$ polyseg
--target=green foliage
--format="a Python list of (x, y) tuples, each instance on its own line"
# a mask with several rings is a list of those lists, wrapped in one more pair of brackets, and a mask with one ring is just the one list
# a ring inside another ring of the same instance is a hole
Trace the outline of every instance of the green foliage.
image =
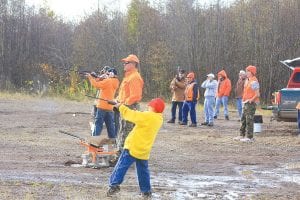
[(77, 24), (60, 20), (50, 8), (46, 0), (39, 11), (29, 8), (23, 1), (7, 0), (0, 5), (2, 11), (0, 19), (4, 19), (5, 23), (0, 23), (0, 57), (4, 59), (0, 63), (0, 89), (29, 92), (31, 88), (35, 86), (37, 80), (47, 87), (48, 95), (65, 96), (69, 98), (84, 98), (84, 94), (96, 92), (90, 86), (87, 80), (78, 77), (76, 73), (62, 72), (62, 68), (69, 68), (73, 66), (85, 66), (87, 70), (92, 70), (96, 66), (119, 66), (119, 77), (122, 77), (119, 59), (130, 53), (137, 54), (141, 61), (139, 68), (145, 82), (145, 98), (160, 95), (169, 95), (168, 86), (178, 65), (187, 71), (194, 70), (200, 83), (207, 73), (217, 73), (222, 67), (228, 71), (233, 84), (237, 81), (237, 72), (250, 64), (258, 66), (258, 76), (261, 88), (262, 101), (270, 101), (272, 92), (285, 86), (289, 76), (289, 71), (279, 66), (279, 60), (295, 58), (299, 56), (300, 52), (299, 0), (235, 0), (232, 4), (225, 1), (211, 1), (211, 5), (202, 6), (201, 1), (187, 0), (169, 0), (164, 4), (159, 1), (132, 0), (127, 13), (113, 12), (104, 9), (92, 13)]
[(137, 42), (138, 36), (138, 29), (139, 9), (138, 11), (139, 0), (133, 0), (130, 5), (128, 11), (127, 27), (128, 35), (128, 39), (129, 43), (133, 45), (134, 44)]
[(147, 84), (150, 91), (149, 94), (154, 95), (151, 97), (164, 96), (166, 97), (169, 92), (169, 87), (170, 81), (168, 80), (169, 74), (168, 65), (169, 67), (172, 56), (170, 51), (166, 44), (163, 42), (158, 42), (152, 45), (151, 45), (149, 50), (147, 54), (147, 59), (146, 61), (149, 65), (151, 76), (152, 77), (149, 84)]
[(55, 70), (53, 66), (47, 64), (43, 64), (41, 65), (45, 74), (49, 79), (49, 86), (47, 95), (52, 96), (62, 96), (69, 99), (76, 100), (83, 100), (87, 94), (92, 95), (96, 93), (96, 89), (92, 87), (91, 86), (88, 80), (84, 78), (79, 76), (78, 72), (78, 68), (77, 66), (73, 66), (68, 72), (65, 76), (60, 75), (57, 70)]

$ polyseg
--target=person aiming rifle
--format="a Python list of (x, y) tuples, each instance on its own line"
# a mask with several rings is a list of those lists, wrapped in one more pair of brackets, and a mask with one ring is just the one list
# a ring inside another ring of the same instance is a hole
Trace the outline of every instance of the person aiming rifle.
[[(108, 71), (112, 68), (108, 66), (104, 66), (101, 70), (97, 72), (92, 72), (86, 71), (78, 72), (81, 74), (85, 76), (87, 76), (89, 74), (94, 78), (95, 78), (96, 81), (100, 81), (106, 78), (108, 78)], [(97, 100), (95, 100), (91, 113), (92, 119), (94, 121), (96, 116), (97, 106)], [(99, 98), (100, 94), (100, 90), (97, 90), (96, 93), (95, 97), (96, 99)], [(92, 122), (91, 129), (93, 129), (94, 125)]]
[(86, 74), (86, 75), (92, 86), (100, 90), (99, 95), (99, 97), (96, 97), (97, 104), (96, 105), (96, 113), (94, 123), (95, 124), (92, 131), (92, 136), (99, 136), (101, 133), (103, 126), (103, 122), (105, 122), (107, 128), (108, 136), (111, 139), (115, 139), (116, 137), (115, 127), (114, 122), (114, 118), (113, 105), (112, 105), (108, 102), (114, 99), (117, 88), (118, 89), (119, 85), (119, 81), (117, 78), (117, 72), (114, 68), (110, 68), (107, 73), (107, 77), (102, 79), (98, 80), (89, 73)]
[(89, 74), (93, 77), (99, 79), (97, 80), (102, 80), (108, 77), (108, 72), (111, 68), (112, 70), (112, 68), (108, 66), (104, 66), (101, 70), (95, 71), (84, 70), (80, 71), (75, 71), (81, 76), (87, 76)]

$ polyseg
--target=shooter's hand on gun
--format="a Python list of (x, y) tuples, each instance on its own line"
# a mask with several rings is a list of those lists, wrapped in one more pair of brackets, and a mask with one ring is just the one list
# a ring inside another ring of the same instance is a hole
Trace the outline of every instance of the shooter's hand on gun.
[(80, 70), (79, 75), (86, 77), (91, 76), (95, 78), (99, 77), (98, 76), (96, 72), (85, 71), (81, 71)]
[(113, 109), (115, 112), (119, 112), (119, 108), (121, 104), (121, 103), (115, 100), (110, 100), (106, 101), (109, 102), (107, 103), (113, 105)]
[(95, 78), (98, 78), (98, 74), (95, 72), (91, 72), (90, 75)]

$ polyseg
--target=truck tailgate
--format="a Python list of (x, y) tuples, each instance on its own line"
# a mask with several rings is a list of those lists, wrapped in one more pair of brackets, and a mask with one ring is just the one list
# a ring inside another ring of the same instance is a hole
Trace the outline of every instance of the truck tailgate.
[(279, 106), (279, 110), (296, 110), (296, 105), (297, 107), (298, 102), (300, 102), (300, 88), (285, 88), (281, 90), (280, 89), (281, 95), (281, 102)]

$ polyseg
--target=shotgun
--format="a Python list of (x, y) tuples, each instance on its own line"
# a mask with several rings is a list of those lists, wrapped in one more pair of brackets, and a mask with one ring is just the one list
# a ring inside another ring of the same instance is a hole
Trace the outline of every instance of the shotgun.
[(86, 141), (87, 140), (79, 136), (65, 131), (59, 130), (59, 132), (66, 135), (71, 136), (77, 139), (78, 139), (83, 142), (87, 143), (91, 146), (97, 148), (98, 148), (98, 146), (91, 144)]

